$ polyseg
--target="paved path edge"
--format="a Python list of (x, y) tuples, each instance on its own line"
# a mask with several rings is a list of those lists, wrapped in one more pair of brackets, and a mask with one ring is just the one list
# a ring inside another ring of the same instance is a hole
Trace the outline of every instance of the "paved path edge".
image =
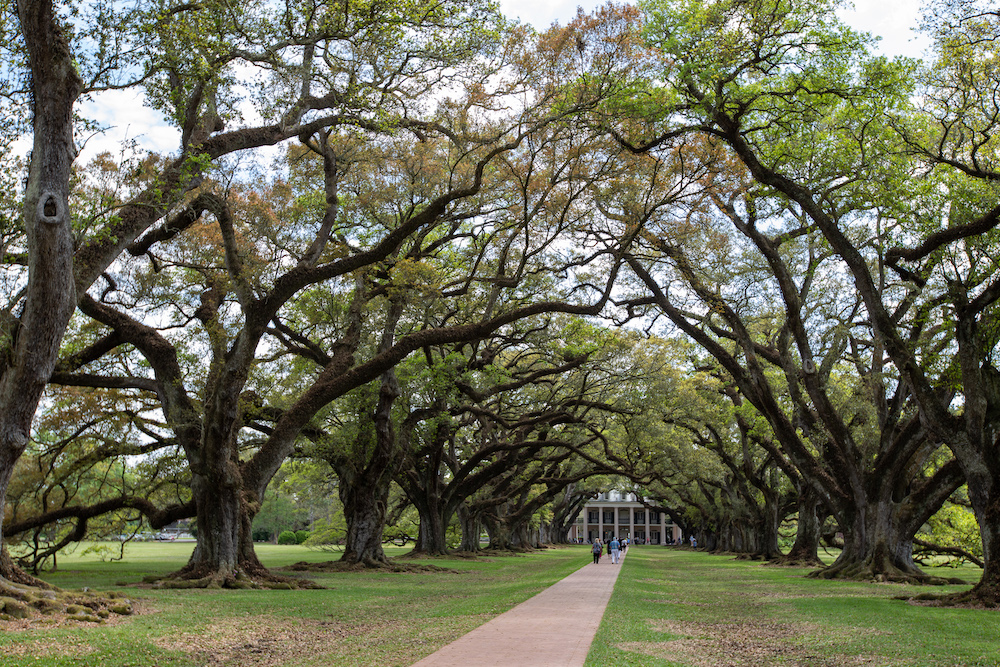
[(412, 667), (451, 667), (529, 665), (536, 667), (582, 667), (601, 621), (622, 566), (612, 564), (609, 556), (603, 556), (599, 564), (589, 563), (541, 592), (466, 634), (416, 663)]

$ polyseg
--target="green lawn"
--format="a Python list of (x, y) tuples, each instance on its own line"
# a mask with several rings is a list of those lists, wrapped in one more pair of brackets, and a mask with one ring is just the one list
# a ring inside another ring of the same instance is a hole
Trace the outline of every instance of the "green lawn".
[[(153, 590), (134, 586), (145, 574), (166, 573), (180, 568), (190, 553), (192, 544), (162, 543), (129, 544), (124, 562), (103, 562), (94, 554), (60, 557), (58, 572), (44, 574), (43, 578), (63, 588), (121, 589), (138, 600), (141, 614), (102, 625), (81, 625), (75, 622), (18, 629), (17, 623), (0, 626), (0, 667), (38, 666), (111, 667), (176, 667), (197, 665), (272, 666), (408, 665), (540, 591), (591, 560), (586, 548), (551, 549), (525, 556), (493, 557), (476, 561), (461, 559), (431, 559), (417, 562), (445, 567), (454, 571), (413, 573), (309, 573), (308, 577), (325, 586), (326, 590)], [(275, 569), (301, 560), (322, 561), (340, 556), (295, 546), (257, 545), (258, 555), (264, 564)], [(389, 555), (400, 555), (407, 550), (395, 549)]]
[[(172, 572), (184, 563), (193, 545), (172, 543), (129, 544), (124, 561), (107, 562), (94, 553), (60, 557), (59, 570), (43, 577), (61, 587), (124, 591), (135, 600), (141, 613), (99, 625), (44, 619), (27, 626), (21, 621), (0, 625), (0, 666), (151, 667), (287, 667), (359, 665), (408, 665), (590, 562), (588, 546), (552, 549), (524, 556), (414, 561), (446, 567), (451, 571), (412, 573), (367, 572), (310, 574), (326, 590), (270, 591), (153, 590), (136, 586), (144, 574)], [(920, 607), (892, 598), (926, 589), (894, 585), (835, 582), (805, 578), (806, 570), (769, 567), (757, 563), (669, 548), (631, 548), (586, 664), (596, 667), (616, 665), (757, 666), (785, 665), (835, 667), (848, 665), (911, 666), (1000, 665), (1000, 615), (990, 611)], [(275, 569), (301, 560), (320, 561), (339, 556), (295, 546), (257, 546), (263, 563)], [(958, 574), (974, 581), (979, 572), (971, 568)]]
[[(683, 550), (664, 549), (652, 551), (631, 548), (586, 664), (595, 667), (614, 665), (642, 666), (739, 665), (801, 665), (839, 667), (847, 665), (906, 665), (918, 667), (972, 665), (1000, 665), (1000, 614), (994, 611), (934, 608), (914, 605), (893, 597), (922, 592), (951, 592), (967, 587), (922, 587), (830, 581), (805, 578), (806, 569), (774, 567)], [(980, 572), (973, 568), (946, 574), (976, 581)]]

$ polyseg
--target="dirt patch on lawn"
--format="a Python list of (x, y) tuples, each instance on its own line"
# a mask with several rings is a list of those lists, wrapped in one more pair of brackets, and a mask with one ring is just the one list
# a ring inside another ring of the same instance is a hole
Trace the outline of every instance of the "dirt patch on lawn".
[(200, 665), (207, 667), (258, 667), (269, 666), (308, 656), (316, 657), (333, 651), (338, 640), (367, 634), (378, 629), (376, 624), (348, 624), (335, 621), (281, 620), (264, 616), (230, 619), (209, 626), (199, 633), (186, 633), (157, 639), (153, 642), (162, 649), (184, 652)]
[(622, 650), (678, 662), (695, 667), (756, 667), (781, 661), (781, 665), (809, 667), (842, 667), (866, 665), (886, 665), (891, 664), (881, 655), (854, 656), (840, 655), (824, 655), (806, 645), (807, 637), (820, 635), (824, 631), (817, 626), (795, 623), (748, 622), (738, 623), (688, 623), (676, 621), (661, 621), (652, 625), (656, 631), (682, 636), (680, 639), (662, 642), (629, 642), (616, 645)]
[(648, 598), (643, 601), (659, 604), (672, 604), (690, 607), (705, 607), (714, 606), (709, 603), (699, 602), (695, 602), (669, 597), (664, 597), (660, 598)]
[[(52, 658), (87, 655), (93, 652), (94, 648), (84, 643), (64, 643), (56, 645), (50, 640), (35, 640), (33, 641), (6, 645), (2, 648), (4, 655), (21, 657)], [(4, 626), (6, 630), (9, 626)]]

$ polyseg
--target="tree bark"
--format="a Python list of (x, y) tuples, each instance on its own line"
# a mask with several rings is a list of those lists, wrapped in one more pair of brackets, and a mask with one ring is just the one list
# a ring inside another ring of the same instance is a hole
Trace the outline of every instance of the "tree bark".
[(861, 510), (852, 514), (842, 513), (840, 520), (844, 535), (844, 548), (834, 564), (812, 575), (827, 578), (840, 577), (869, 580), (943, 584), (956, 581), (931, 576), (922, 571), (913, 560), (913, 537), (923, 524), (962, 483), (961, 471), (956, 461), (950, 461), (935, 474), (907, 492), (900, 491), (898, 487), (903, 478), (896, 473), (883, 476), (879, 487), (857, 502)]
[(538, 548), (540, 545), (537, 531), (532, 529), (528, 520), (521, 520), (515, 524), (511, 532), (513, 547), (521, 549), (529, 549)]
[(419, 518), (418, 538), (414, 550), (415, 552), (436, 555), (446, 555), (449, 551), (447, 543), (447, 529), (451, 516), (445, 516), (445, 509), (434, 494), (426, 494), (413, 504), (417, 507)]
[(459, 520), (461, 527), (461, 543), (460, 550), (464, 552), (474, 553), (480, 551), (480, 537), (482, 529), (482, 522), (478, 513), (469, 508), (466, 503), (462, 503), (457, 510)]
[(1000, 607), (1000, 528), (1000, 492), (997, 482), (1000, 477), (997, 473), (988, 474), (986, 465), (982, 465), (978, 468), (979, 474), (967, 474), (969, 497), (980, 528), (983, 551), (984, 568), (980, 580), (970, 591), (943, 599), (947, 603), (968, 603), (979, 604), (990, 607)]
[[(401, 393), (394, 370), (390, 369), (383, 374), (373, 419), (374, 436), (372, 453), (359, 472), (352, 472), (359, 462), (347, 459), (340, 461), (340, 495), (347, 525), (346, 546), (341, 562), (376, 567), (385, 566), (388, 562), (382, 544), (391, 483), (398, 464), (396, 437), (392, 419), (392, 406)], [(390, 344), (400, 312), (397, 304), (390, 311), (384, 332), (383, 347)]]
[(507, 523), (503, 518), (496, 516), (488, 516), (484, 522), (488, 533), (489, 539), (488, 549), (493, 550), (513, 550), (514, 546), (514, 540), (510, 528)]
[(381, 567), (387, 565), (389, 561), (383, 550), (382, 541), (390, 487), (390, 478), (374, 475), (349, 486), (342, 484), (340, 494), (347, 526), (345, 550), (340, 562), (351, 564), (359, 564), (368, 567)]
[(576, 483), (571, 483), (564, 489), (554, 507), (549, 529), (549, 540), (553, 543), (564, 544), (569, 542), (569, 532), (590, 496), (576, 492)]
[[(73, 108), (82, 87), (63, 28), (58, 23), (52, 3), (42, 0), (19, 0), (17, 4), (18, 19), (27, 50), (33, 103), (33, 147), (25, 193), (23, 213), (28, 249), (28, 285), (20, 322), (6, 322), (5, 358), (0, 379), (0, 512), (5, 505), (7, 489), (16, 463), (27, 446), (33, 417), (44, 388), (55, 366), (61, 340), (76, 304), (73, 264), (74, 245), (69, 207), (69, 177), (75, 154), (73, 135)], [(12, 581), (23, 581), (27, 576), (14, 565), (6, 551), (0, 514), (0, 577)]]
[(172, 587), (249, 588), (276, 582), (288, 582), (286, 578), (273, 575), (260, 562), (254, 549), (251, 524), (259, 504), (249, 502), (238, 487), (223, 487), (208, 483), (202, 476), (195, 476), (192, 487), (196, 505), (213, 507), (210, 511), (197, 512), (197, 544), (186, 566), (156, 583), (164, 587)]
[(903, 534), (896, 508), (892, 503), (882, 501), (872, 503), (856, 516), (852, 524), (844, 526), (844, 547), (839, 557), (831, 566), (812, 574), (824, 578), (843, 578), (882, 581), (915, 582), (929, 578), (913, 563), (911, 537)]
[(819, 514), (820, 505), (817, 494), (807, 485), (800, 485), (802, 487), (798, 495), (797, 504), (797, 521), (796, 538), (788, 553), (776, 560), (776, 564), (799, 565), (814, 567), (822, 567), (824, 563), (819, 559), (818, 552), (822, 521)]

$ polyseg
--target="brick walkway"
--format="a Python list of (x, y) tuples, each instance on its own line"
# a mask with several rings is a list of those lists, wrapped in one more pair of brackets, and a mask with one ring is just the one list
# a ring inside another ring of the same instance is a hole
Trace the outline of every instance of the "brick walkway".
[(412, 667), (470, 667), (531, 665), (535, 667), (582, 667), (610, 597), (622, 565), (611, 565), (610, 556), (604, 555), (598, 565), (590, 563), (552, 586), (418, 662)]

